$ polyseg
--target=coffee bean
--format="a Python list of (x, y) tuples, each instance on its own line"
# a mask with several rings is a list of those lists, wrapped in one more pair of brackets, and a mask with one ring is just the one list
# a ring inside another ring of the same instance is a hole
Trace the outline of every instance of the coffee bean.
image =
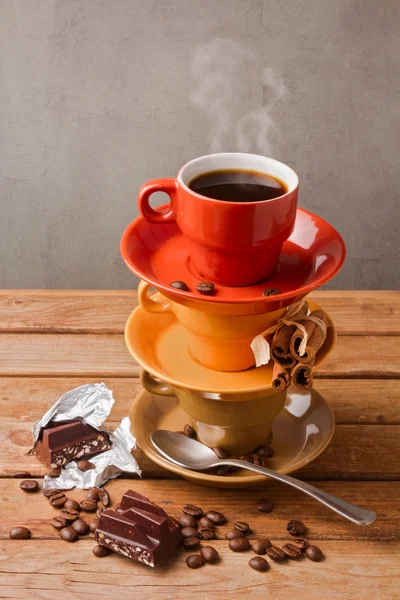
[(80, 504), (76, 501), (72, 499), (69, 499), (65, 502), (64, 507), (66, 509), (71, 509), (78, 512), (82, 509), (80, 509)]
[(108, 507), (110, 504), (110, 496), (108, 492), (105, 488), (99, 488), (98, 493), (99, 491), (99, 499), (103, 506)]
[(217, 469), (216, 474), (219, 476), (225, 476), (229, 475), (232, 471), (232, 468), (227, 465), (221, 465), (217, 467)]
[(19, 540), (26, 540), (31, 538), (32, 534), (30, 530), (28, 528), (24, 527), (14, 527), (10, 530), (9, 535), (10, 539)]
[(273, 449), (269, 446), (265, 445), (261, 445), (263, 446), (259, 446), (256, 451), (259, 455), (260, 456), (268, 458), (272, 457), (274, 453)]
[(113, 552), (110, 549), (104, 546), (100, 545), (97, 545), (92, 549), (92, 553), (97, 557), (104, 557), (109, 555)]
[(243, 460), (245, 462), (253, 463), (253, 455), (251, 454), (247, 454), (243, 456), (242, 455), (241, 460)]
[(11, 477), (16, 478), (20, 478), (24, 479), (31, 478), (32, 476), (30, 472), (26, 471), (19, 471), (21, 472), (17, 472)]
[(257, 505), (257, 510), (264, 513), (268, 513), (272, 511), (274, 506), (271, 500), (267, 498), (262, 498), (258, 500)]
[(63, 508), (60, 512), (60, 516), (66, 520), (66, 521), (71, 522), (75, 521), (79, 516), (79, 512), (75, 510), (71, 509)]
[(176, 289), (184, 291), (189, 291), (189, 289), (186, 283), (178, 280), (179, 281), (174, 281), (170, 283), (170, 286)]
[(182, 507), (182, 510), (184, 514), (189, 515), (195, 518), (196, 519), (200, 519), (203, 515), (203, 511), (201, 508), (191, 505), (186, 505)]
[(232, 551), (236, 552), (240, 552), (249, 550), (250, 548), (250, 543), (248, 539), (244, 537), (242, 538), (234, 538), (229, 541), (229, 547)]
[(234, 523), (234, 528), (237, 530), (243, 532), (241, 533), (246, 533), (250, 531), (250, 527), (249, 527), (248, 523), (240, 521)]
[(309, 546), (310, 545), (308, 540), (304, 538), (295, 538), (291, 543), (291, 544), (296, 546), (302, 550), (302, 551), (306, 550)]
[(66, 527), (62, 529), (61, 529), (59, 533), (61, 538), (66, 541), (69, 542), (76, 542), (79, 538), (77, 534), (72, 527)]
[(181, 531), (182, 538), (199, 537), (196, 529), (192, 527), (185, 527), (187, 528), (183, 528)]
[(24, 491), (29, 493), (36, 492), (39, 490), (39, 484), (37, 481), (33, 480), (25, 480), (20, 483), (20, 488)]
[(182, 540), (182, 544), (185, 549), (190, 549), (194, 548), (199, 545), (200, 541), (198, 536), (194, 537), (194, 536), (186, 538), (185, 538)]
[(260, 539), (252, 542), (251, 545), (252, 549), (255, 553), (259, 555), (263, 555), (266, 554), (267, 548), (268, 548), (272, 545), (269, 539)]
[(293, 544), (289, 543), (282, 545), (282, 549), (287, 556), (292, 559), (296, 559), (300, 557), (302, 554), (302, 550), (297, 546)]
[(200, 553), (204, 560), (208, 563), (214, 563), (218, 561), (219, 559), (219, 554), (217, 550), (214, 547), (210, 546), (205, 546), (201, 548)]
[(198, 534), (199, 538), (202, 539), (206, 540), (210, 540), (215, 538), (215, 532), (213, 529), (209, 529), (205, 528), (206, 529), (201, 529)]
[(57, 466), (54, 468), (50, 467), (46, 469), (46, 475), (53, 478), (59, 477), (61, 473), (61, 466)]
[(301, 522), (296, 520), (290, 520), (287, 525), (286, 528), (289, 533), (294, 536), (299, 536), (305, 533), (306, 529), (305, 525)]
[(89, 500), (83, 500), (80, 504), (80, 509), (87, 512), (95, 512), (97, 508), (97, 502)]
[(56, 517), (54, 517), (50, 522), (53, 527), (59, 531), (63, 528), (67, 526), (67, 520), (60, 516)]
[(183, 431), (185, 436), (190, 437), (188, 438), (196, 439), (196, 433), (194, 429), (188, 424), (186, 424)]
[(98, 502), (100, 498), (99, 493), (99, 489), (97, 488), (93, 488), (89, 490), (86, 495), (86, 499), (91, 501)]
[(63, 507), (66, 502), (68, 498), (67, 497), (63, 492), (59, 492), (50, 496), (50, 503), (53, 507), (58, 508)]
[(209, 519), (216, 525), (222, 525), (226, 523), (226, 517), (221, 513), (213, 510), (206, 512), (205, 516)]
[(99, 507), (96, 512), (96, 515), (99, 520), (101, 515), (104, 512), (105, 508), (101, 507)]
[(241, 531), (237, 530), (234, 529), (229, 531), (225, 534), (225, 538), (228, 540), (230, 540), (238, 538), (243, 538), (245, 537), (243, 533)]
[(180, 517), (178, 521), (179, 525), (183, 528), (187, 527), (191, 527), (195, 528), (197, 526), (197, 522), (195, 518), (189, 514), (185, 514)]
[(267, 289), (263, 290), (262, 295), (265, 296), (271, 296), (278, 295), (282, 293), (280, 289), (276, 288), (269, 288), (271, 289)]
[(307, 557), (311, 560), (315, 562), (317, 562), (321, 561), (324, 557), (322, 552), (319, 548), (319, 547), (312, 545), (310, 545), (310, 546), (306, 548), (305, 553)]
[(286, 555), (284, 551), (280, 548), (276, 546), (272, 545), (266, 549), (266, 551), (267, 555), (272, 559), (277, 562), (281, 562), (285, 560), (286, 559)]
[(208, 529), (212, 529), (212, 531), (215, 527), (215, 525), (214, 521), (213, 521), (207, 517), (202, 517), (199, 521), (198, 523), (200, 528)]
[(186, 562), (187, 566), (192, 569), (196, 569), (204, 565), (206, 563), (205, 562), (202, 556), (197, 554), (195, 555), (191, 555), (187, 557)]
[(98, 519), (91, 519), (89, 523), (90, 532), (93, 533), (95, 532), (97, 528), (99, 523)]
[(87, 460), (83, 459), (77, 462), (77, 467), (80, 471), (85, 472), (91, 470), (95, 468), (95, 465), (91, 462)]
[(260, 572), (264, 572), (268, 570), (269, 566), (268, 562), (263, 558), (258, 556), (250, 559), (248, 563), (250, 567)]
[(80, 518), (79, 518), (72, 523), (72, 527), (76, 533), (80, 536), (84, 536), (88, 534), (90, 532), (90, 528), (87, 522)]
[(261, 457), (256, 453), (254, 453), (253, 456), (253, 464), (260, 466), (262, 466), (262, 457)]
[(64, 491), (57, 488), (50, 488), (48, 489), (43, 489), (42, 491), (44, 496), (48, 498), (50, 498), (54, 495)]
[(230, 455), (224, 448), (220, 447), (214, 447), (213, 450), (219, 459), (226, 459), (230, 457)]
[(211, 295), (214, 293), (214, 289), (215, 287), (213, 283), (208, 281), (204, 281), (197, 284), (196, 289), (200, 294), (207, 295)]

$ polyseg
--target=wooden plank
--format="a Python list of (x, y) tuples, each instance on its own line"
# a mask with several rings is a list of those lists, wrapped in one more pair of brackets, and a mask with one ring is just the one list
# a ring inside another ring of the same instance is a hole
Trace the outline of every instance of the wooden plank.
[[(316, 389), (323, 395), (334, 411), (336, 423), (360, 424), (400, 424), (400, 382), (396, 380), (367, 380), (319, 379), (316, 383)], [(39, 419), (54, 402), (65, 392), (86, 383), (99, 381), (99, 377), (58, 377), (33, 377), (9, 378), (0, 378), (0, 398), (3, 419), (10, 421), (24, 421), (31, 422)], [(142, 388), (137, 378), (101, 378), (113, 390), (115, 402), (111, 415), (112, 420), (117, 421), (126, 415), (133, 400)]]
[[(367, 527), (360, 527), (340, 517), (308, 496), (279, 483), (271, 482), (266, 486), (243, 490), (213, 490), (184, 481), (154, 481), (117, 479), (106, 483), (113, 503), (117, 504), (126, 490), (133, 489), (143, 494), (162, 506), (172, 516), (179, 518), (184, 504), (193, 504), (202, 508), (205, 512), (212, 509), (222, 512), (228, 520), (226, 524), (217, 528), (218, 539), (225, 539), (226, 532), (232, 528), (235, 521), (244, 520), (250, 524), (252, 531), (248, 536), (253, 539), (267, 537), (271, 539), (290, 538), (285, 529), (287, 522), (294, 517), (303, 521), (308, 528), (307, 537), (313, 540), (370, 540), (400, 541), (400, 483), (374, 482), (328, 482), (318, 483), (319, 488), (377, 512), (378, 519)], [(31, 494), (24, 493), (19, 487), (20, 479), (2, 479), (0, 483), (1, 496), (0, 501), (0, 538), (7, 538), (10, 528), (19, 524), (30, 528), (35, 538), (58, 539), (58, 533), (49, 523), (58, 513), (41, 493)], [(266, 495), (274, 502), (274, 510), (267, 515), (256, 510), (257, 499)], [(86, 494), (85, 490), (72, 490), (66, 495), (79, 501), (83, 500)], [(81, 513), (86, 520), (94, 517), (90, 514)]]
[[(306, 479), (396, 480), (400, 478), (400, 464), (398, 458), (400, 451), (400, 425), (360, 425), (337, 425), (334, 437), (330, 445), (319, 458), (297, 473), (299, 477)], [(0, 423), (0, 446), (2, 450), (0, 457), (0, 476), (6, 477), (11, 476), (18, 471), (27, 471), (36, 476), (43, 476), (45, 472), (44, 466), (36, 460), (34, 456), (26, 454), (32, 446), (31, 434), (33, 423), (26, 422), (8, 421), (2, 419)], [(158, 466), (146, 457), (137, 449), (135, 455), (143, 472), (143, 476), (147, 478), (175, 478), (174, 474)], [(115, 427), (117, 423), (111, 422), (107, 424)]]
[[(71, 290), (2, 290), (0, 294), (0, 331), (7, 332), (86, 333), (123, 333), (126, 320), (137, 304), (137, 291)], [(312, 293), (311, 297), (322, 304), (334, 320), (339, 333), (349, 335), (373, 335), (400, 334), (400, 292), (392, 291), (318, 291)]]
[[(51, 335), (2, 333), (0, 337), (0, 376), (56, 376), (69, 375), (74, 376), (125, 377), (138, 376), (139, 368), (127, 350), (122, 335), (85, 334), (81, 335), (67, 334), (57, 334)], [(340, 336), (333, 352), (318, 372), (318, 377), (353, 378), (375, 377), (380, 378), (388, 377), (395, 378), (400, 377), (399, 336)]]
[(235, 553), (230, 551), (224, 542), (213, 542), (220, 554), (220, 564), (207, 565), (197, 570), (189, 570), (184, 563), (187, 553), (179, 549), (162, 565), (155, 569), (133, 562), (118, 555), (112, 555), (98, 560), (91, 552), (93, 541), (81, 539), (76, 545), (53, 540), (0, 542), (1, 561), (0, 582), (0, 596), (4, 598), (52, 600), (56, 597), (78, 600), (95, 600), (108, 597), (129, 600), (136, 598), (144, 600), (235, 600), (240, 597), (263, 600), (268, 597), (281, 600), (293, 597), (297, 600), (307, 600), (323, 598), (327, 600), (382, 600), (398, 598), (398, 565), (399, 543), (359, 542), (325, 542), (322, 547), (326, 557), (323, 563), (313, 563), (306, 559), (297, 562), (289, 561), (281, 564), (270, 562), (270, 569), (265, 574), (252, 570), (247, 564), (253, 553)]

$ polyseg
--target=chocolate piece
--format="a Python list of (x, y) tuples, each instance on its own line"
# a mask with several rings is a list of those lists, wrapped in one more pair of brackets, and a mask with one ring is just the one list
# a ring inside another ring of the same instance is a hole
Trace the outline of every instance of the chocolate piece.
[(74, 421), (67, 421), (59, 423), (51, 422), (42, 430), (38, 441), (35, 447), (35, 452), (37, 459), (52, 468), (64, 465), (74, 460), (102, 452), (111, 449), (111, 444), (108, 435), (104, 432), (100, 432), (91, 426), (78, 420)]
[(129, 489), (124, 495), (118, 512), (112, 509), (108, 509), (101, 513), (98, 525), (95, 534), (95, 539), (99, 544), (123, 555), (153, 567), (157, 565), (181, 543), (181, 532), (178, 523), (173, 519), (161, 508), (153, 503), (147, 498)]

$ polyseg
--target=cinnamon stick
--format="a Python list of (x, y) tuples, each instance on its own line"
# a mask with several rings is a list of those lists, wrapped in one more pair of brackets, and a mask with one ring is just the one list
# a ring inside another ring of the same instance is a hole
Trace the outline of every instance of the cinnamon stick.
[(313, 387), (313, 370), (315, 359), (313, 359), (308, 363), (299, 363), (293, 368), (291, 373), (292, 377), (292, 381), (294, 385), (298, 388), (302, 390), (307, 390)]
[[(290, 343), (293, 335), (296, 331), (296, 325), (282, 325), (275, 333), (271, 346), (271, 355), (274, 361), (284, 368), (289, 369), (293, 368), (297, 362), (290, 350)], [(301, 310), (292, 317), (291, 320), (295, 320), (302, 316), (306, 316), (308, 311), (308, 304), (306, 301)]]
[(277, 363), (274, 363), (272, 379), (272, 386), (275, 391), (280, 392), (285, 391), (289, 387), (291, 380), (291, 374), (289, 369), (286, 369)]
[[(303, 339), (303, 334), (300, 330), (296, 330), (290, 341), (290, 353), (295, 359), (295, 360), (303, 363), (307, 363), (313, 359), (325, 340), (326, 335), (319, 325), (311, 321), (302, 321), (301, 323), (304, 327), (308, 335), (308, 339), (305, 351), (303, 355), (299, 354), (300, 345)], [(317, 317), (323, 321), (327, 328), (330, 324), (329, 317), (321, 310), (315, 310), (308, 316), (313, 316)]]

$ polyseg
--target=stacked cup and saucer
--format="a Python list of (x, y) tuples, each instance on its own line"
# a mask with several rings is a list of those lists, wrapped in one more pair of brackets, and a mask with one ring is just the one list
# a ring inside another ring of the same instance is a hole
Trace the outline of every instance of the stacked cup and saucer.
[[(267, 466), (282, 473), (290, 473), (315, 459), (328, 446), (334, 431), (333, 413), (325, 400), (314, 388), (301, 389), (292, 385), (282, 391), (274, 383), (274, 364), (269, 352), (261, 360), (253, 343), (265, 336), (267, 351), (275, 332), (303, 309), (303, 319), (321, 308), (306, 295), (330, 280), (340, 270), (345, 258), (345, 245), (339, 233), (328, 223), (316, 215), (297, 207), (298, 177), (290, 167), (278, 161), (257, 155), (238, 153), (221, 153), (196, 158), (182, 167), (176, 178), (152, 180), (141, 187), (138, 200), (141, 215), (128, 226), (121, 239), (121, 253), (128, 268), (141, 279), (138, 292), (139, 304), (128, 319), (125, 331), (126, 346), (142, 368), (141, 381), (144, 389), (133, 402), (130, 414), (133, 434), (144, 453), (158, 464), (193, 481), (215, 487), (243, 487), (263, 481), (265, 477), (243, 469), (227, 474), (194, 472), (172, 464), (153, 447), (149, 435), (158, 428), (181, 432), (189, 424), (200, 442), (235, 456), (249, 455), (259, 447), (269, 445), (273, 451)], [(332, 350), (335, 342), (335, 327), (326, 315), (322, 342), (312, 361), (311, 371), (317, 370)], [(150, 206), (150, 195), (161, 191), (169, 195), (170, 202), (155, 209)]]

